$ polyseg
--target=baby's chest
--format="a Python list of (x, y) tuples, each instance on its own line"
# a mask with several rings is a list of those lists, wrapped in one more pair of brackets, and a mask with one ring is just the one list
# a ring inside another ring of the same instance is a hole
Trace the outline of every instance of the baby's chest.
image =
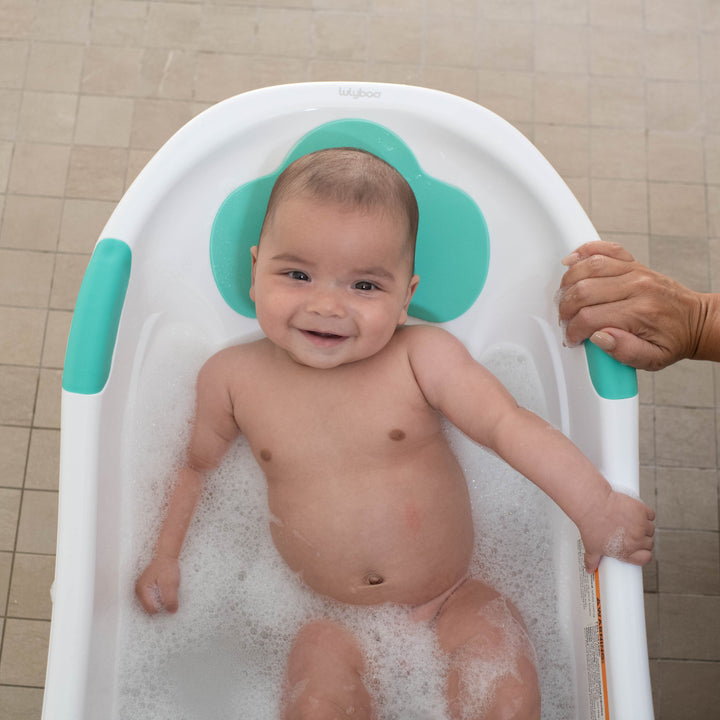
[(373, 460), (383, 463), (436, 436), (439, 428), (439, 417), (419, 393), (370, 385), (359, 388), (336, 386), (323, 389), (308, 387), (283, 387), (266, 394), (263, 401), (253, 403), (256, 410), (244, 416), (240, 424), (255, 454), (261, 461), (268, 462), (271, 455), (276, 466), (283, 461), (296, 466), (300, 463), (339, 465), (349, 462), (368, 462)]

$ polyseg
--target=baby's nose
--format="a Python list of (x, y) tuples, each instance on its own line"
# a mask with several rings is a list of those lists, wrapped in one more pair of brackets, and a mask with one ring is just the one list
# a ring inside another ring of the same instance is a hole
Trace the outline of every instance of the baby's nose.
[(341, 296), (341, 290), (334, 288), (318, 288), (312, 295), (308, 303), (307, 311), (325, 317), (343, 317), (347, 314), (344, 302)]

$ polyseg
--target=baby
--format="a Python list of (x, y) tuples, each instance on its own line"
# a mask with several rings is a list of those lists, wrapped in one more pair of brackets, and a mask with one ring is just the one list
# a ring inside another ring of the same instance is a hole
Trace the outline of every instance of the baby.
[[(146, 612), (177, 611), (180, 576), (178, 558), (208, 471), (215, 468), (241, 431), (267, 478), (272, 537), (279, 553), (313, 590), (347, 604), (403, 604), (417, 621), (433, 622), (439, 645), (450, 661), (445, 693), (452, 717), (540, 718), (540, 696), (532, 647), (517, 609), (479, 578), (467, 578), (474, 540), (468, 491), (463, 473), (442, 432), (443, 416), (477, 442), (489, 448), (546, 492), (578, 526), (584, 543), (586, 568), (593, 572), (604, 553), (641, 565), (651, 560), (654, 512), (641, 502), (614, 490), (565, 435), (517, 404), (500, 383), (449, 333), (434, 326), (403, 326), (419, 279), (413, 272), (418, 210), (413, 192), (402, 176), (383, 160), (362, 151), (344, 148), (318, 151), (293, 162), (274, 185), (258, 245), (252, 248), (251, 294), (265, 339), (222, 350), (207, 361), (198, 376), (195, 418), (186, 460), (173, 487), (152, 560), (137, 582), (136, 593)], [(337, 623), (316, 620), (300, 630), (288, 657), (283, 718), (375, 718), (374, 703), (363, 682), (364, 658), (352, 634)], [(505, 656), (512, 670), (498, 680), (480, 709), (469, 682), (475, 658)]]

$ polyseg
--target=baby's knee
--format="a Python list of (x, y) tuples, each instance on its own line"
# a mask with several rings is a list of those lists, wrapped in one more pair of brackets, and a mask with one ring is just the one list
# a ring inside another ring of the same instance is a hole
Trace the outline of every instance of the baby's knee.
[(351, 703), (343, 705), (326, 697), (318, 696), (309, 693), (305, 693), (294, 702), (286, 707), (283, 720), (346, 720), (350, 718), (354, 720), (371, 720), (372, 717), (366, 708)]
[(316, 665), (331, 665), (335, 667), (345, 667), (360, 673), (364, 670), (364, 659), (356, 641), (352, 634), (339, 624), (330, 621), (318, 620), (309, 623), (302, 628), (295, 639), (290, 655), (287, 674), (291, 675), (296, 668), (301, 671)]

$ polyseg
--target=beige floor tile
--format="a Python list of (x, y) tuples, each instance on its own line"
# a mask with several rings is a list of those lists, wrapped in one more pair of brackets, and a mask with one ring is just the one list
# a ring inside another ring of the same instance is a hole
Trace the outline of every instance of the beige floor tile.
[[(258, 10), (255, 45), (255, 52), (261, 55), (296, 57), (308, 57), (310, 53), (313, 19), (313, 14), (305, 9), (260, 7)], [(404, 42), (401, 35), (399, 41)]]
[(5, 551), (13, 551), (15, 543), (21, 498), (21, 491), (17, 489), (0, 488), (0, 550)]
[(42, 197), (12, 194), (7, 196), (0, 240), (1, 247), (28, 250), (53, 251), (57, 248), (58, 240), (58, 234), (63, 203), (62, 198)]
[(10, 250), (0, 250), (0, 304), (30, 307), (45, 307), (50, 293), (50, 285), (53, 271), (54, 259), (52, 254), (37, 252)]
[(71, 43), (84, 43), (88, 41), (90, 33), (91, 5), (91, 0), (72, 0), (66, 3), (57, 4), (49, 0), (41, 0), (31, 28), (31, 36), (34, 40), (66, 42)]
[(683, 595), (677, 594), (661, 593), (659, 597), (659, 611), (661, 650), (663, 658), (674, 659), (720, 660), (720, 596)]
[(60, 429), (60, 408), (62, 376), (62, 370), (47, 369), (43, 368), (40, 372), (37, 395), (37, 399), (33, 422), (34, 427), (54, 429)]
[(192, 103), (167, 100), (136, 100), (131, 135), (131, 144), (133, 148), (156, 150), (193, 117)]
[(589, 83), (587, 77), (579, 75), (559, 74), (537, 74), (535, 78), (534, 93), (535, 121), (539, 123), (570, 125), (587, 125), (589, 120)]
[(83, 45), (49, 42), (36, 42), (31, 45), (25, 82), (25, 88), (33, 90), (72, 93), (79, 91), (83, 59)]
[(674, 467), (714, 468), (716, 461), (716, 447), (714, 413), (712, 409), (704, 408), (691, 408), (655, 406), (655, 434), (656, 456), (658, 465)]
[(128, 154), (127, 149), (80, 146), (74, 146), (69, 157), (69, 168), (67, 174), (67, 184), (66, 195), (73, 198), (118, 201), (123, 194)]
[[(651, 250), (652, 268), (671, 276), (686, 286), (698, 291), (704, 292), (710, 289), (710, 279), (708, 263), (707, 243), (704, 239), (677, 237), (653, 237), (650, 244)], [(682, 371), (673, 368), (670, 377), (678, 377)], [(688, 370), (692, 373), (697, 373), (700, 378), (701, 368)], [(694, 404), (685, 401), (685, 405)]]
[(639, 457), (641, 465), (653, 465), (655, 461), (655, 412), (654, 405), (641, 405), (639, 409)]
[(539, 26), (535, 31), (535, 48), (534, 65), (536, 71), (546, 73), (562, 73), (587, 74), (589, 65), (590, 47), (590, 32), (588, 27), (583, 25)]
[(516, 24), (500, 22), (482, 22), (479, 29), (479, 69), (494, 70), (505, 72), (512, 71), (530, 72), (534, 70), (534, 27), (530, 24)]
[(42, 687), (44, 683), (49, 637), (50, 622), (45, 621), (14, 619), (7, 619), (6, 623), (2, 657), (0, 661), (0, 683), (18, 685), (29, 687)]
[(146, 21), (147, 7), (146, 2), (135, 2), (135, 0), (112, 0), (114, 1), (95, 4), (93, 11), (93, 17), (91, 31), (91, 43), (98, 45), (113, 45), (128, 48), (142, 44)]
[(652, 131), (685, 132), (697, 132), (701, 125), (701, 111), (702, 103), (699, 83), (682, 83), (666, 81), (648, 81), (646, 85), (647, 100), (646, 105), (647, 127)]
[[(479, 8), (479, 16), (486, 21), (496, 21), (522, 23), (530, 23), (534, 21), (535, 15), (535, 9), (533, 0), (486, 0), (481, 4), (475, 4), (475, 8), (468, 8), (468, 12)], [(444, 4), (446, 7), (448, 3), (443, 0), (433, 0), (439, 12)]]
[(420, 18), (416, 16), (410, 17), (373, 15), (370, 20), (368, 48), (369, 57), (375, 62), (406, 63), (416, 64), (420, 61), (422, 49), (422, 24)]
[(144, 51), (135, 82), (136, 94), (141, 97), (186, 100), (193, 98), (193, 94), (197, 64), (197, 54), (195, 50), (188, 51), (160, 48), (149, 48)]
[(17, 551), (24, 553), (54, 554), (56, 546), (57, 510), (58, 496), (57, 492), (46, 491), (24, 490), (23, 495), (18, 530)]
[(627, 28), (642, 29), (644, 25), (644, 13), (643, 0), (589, 0), (590, 21), (593, 26), (608, 28), (614, 28), (618, 33)]
[(367, 53), (367, 42), (369, 31), (369, 21), (367, 17), (348, 13), (341, 13), (321, 12), (316, 15), (313, 32), (313, 55), (318, 58), (338, 60), (365, 61)]
[(517, 123), (534, 122), (534, 77), (532, 73), (516, 72), (499, 72), (488, 70), (479, 70), (477, 74), (478, 92), (478, 103), (492, 110), (510, 122)]
[(38, 371), (34, 368), (30, 368), (0, 365), (0, 424), (24, 426), (30, 426), (32, 419), (35, 396), (38, 380)]
[(0, 616), (4, 616), (6, 612), (8, 592), (10, 585), (10, 579), (13, 557), (13, 553), (2, 551), (0, 554)]
[(719, 538), (717, 532), (659, 530), (657, 534), (659, 586), (660, 593), (673, 593), (709, 595), (720, 595), (720, 567)]
[(705, 178), (708, 183), (720, 185), (720, 135), (705, 135), (702, 139), (704, 147), (705, 173)]
[(70, 154), (69, 146), (37, 143), (17, 143), (14, 152), (9, 185), (9, 191), (22, 194), (52, 196), (62, 196), (64, 192)]
[(7, 615), (9, 617), (38, 620), (50, 620), (52, 609), (52, 605), (50, 597), (50, 589), (54, 576), (55, 560), (54, 556), (17, 553), (15, 557), (10, 588)]
[(720, 527), (718, 516), (718, 476), (715, 470), (702, 470), (683, 468), (657, 468), (658, 499), (657, 504), (657, 522), (660, 527), (676, 529), (691, 529), (717, 531)]
[(85, 254), (63, 254), (57, 255), (53, 278), (53, 284), (49, 306), (56, 310), (73, 310), (78, 293), (90, 258)]
[(646, 111), (645, 106), (645, 84), (641, 79), (631, 78), (592, 78), (590, 82), (591, 110), (591, 124), (595, 126), (630, 128), (643, 128), (645, 124)]
[(591, 180), (592, 196), (592, 204), (591, 219), (600, 233), (609, 232), (632, 233), (648, 233), (647, 183), (642, 181), (622, 180), (609, 180), (596, 178)]
[(49, 311), (42, 354), (42, 367), (51, 368), (62, 368), (64, 364), (64, 360), (72, 315), (71, 311)]
[(704, 185), (696, 184), (663, 183), (649, 182), (650, 211), (650, 231), (655, 235), (687, 236), (706, 238), (707, 230), (705, 190)]
[(29, 43), (21, 40), (7, 39), (0, 39), (0, 88), (22, 88), (24, 80), (25, 72), (29, 50)]
[(669, 33), (648, 33), (646, 37), (646, 69), (645, 76), (649, 78), (682, 81), (697, 81), (700, 75), (699, 54), (699, 45), (698, 38), (695, 32), (678, 32), (674, 31)]
[(77, 107), (77, 98), (76, 94), (34, 91), (27, 91), (23, 93), (17, 137), (21, 141), (39, 143), (47, 143), (68, 144), (72, 141)]
[(38, 366), (41, 355), (47, 312), (43, 309), (0, 306), (0, 363), (15, 365)]
[(660, 699), (656, 709), (658, 720), (672, 720), (676, 718), (684, 720), (707, 720), (715, 715), (720, 704), (720, 663), (708, 663), (662, 660), (657, 663), (657, 684)]
[(255, 64), (251, 58), (241, 55), (206, 53), (199, 53), (197, 60), (197, 73), (195, 78), (197, 99), (212, 102), (216, 102), (238, 93), (251, 89), (255, 83), (254, 68)]
[(347, 82), (361, 82), (367, 78), (367, 71), (365, 61), (350, 61), (319, 59), (315, 59), (310, 62), (308, 77), (310, 81), (322, 82), (323, 81), (336, 81), (340, 78)]
[(704, 179), (704, 170), (702, 137), (694, 134), (682, 133), (648, 133), (648, 176), (650, 180), (669, 181), (685, 183), (702, 183)]
[(64, 253), (76, 253), (87, 254), (91, 253), (104, 227), (117, 203), (110, 201), (71, 199), (65, 199), (63, 206), (57, 250)]
[(587, 0), (542, 0), (542, 2), (536, 4), (536, 19), (538, 23), (563, 24), (573, 24), (584, 25), (588, 20), (588, 5)]
[(156, 2), (149, 5), (143, 40), (143, 44), (149, 47), (186, 47), (193, 46), (197, 39), (202, 17), (202, 7), (197, 4), (191, 4)]
[(18, 90), (12, 90), (0, 89), (0, 139), (14, 139), (16, 132), (22, 98), (22, 93)]
[(0, 686), (0, 720), (39, 720), (41, 716), (43, 697), (43, 690), (39, 688), (16, 687), (10, 686)]
[(86, 48), (81, 86), (83, 92), (96, 95), (131, 96), (137, 92), (140, 72), (145, 50), (133, 47), (95, 46), (91, 45)]
[(713, 364), (709, 362), (703, 362), (684, 360), (671, 366), (656, 374), (655, 381), (655, 402), (662, 405), (671, 405), (701, 407), (714, 407), (714, 387)]
[(644, 180), (647, 176), (647, 158), (645, 132), (639, 128), (592, 128), (590, 132), (591, 158), (593, 177), (635, 180)]
[(590, 170), (590, 134), (588, 128), (580, 126), (549, 125), (537, 124), (535, 128), (534, 144), (550, 162), (562, 177), (588, 177)]
[(50, 490), (58, 491), (59, 460), (60, 454), (60, 434), (59, 430), (36, 428), (32, 430), (25, 482), (25, 489)]
[(707, 220), (708, 226), (708, 234), (715, 238), (720, 237), (720, 186), (707, 186), (707, 192), (708, 216)]
[(645, 33), (641, 28), (593, 27), (591, 36), (590, 55), (590, 68), (593, 75), (615, 77), (643, 77), (645, 68)]
[(674, 0), (645, 0), (645, 24), (647, 29), (651, 31), (676, 31), (680, 30), (697, 31), (698, 27), (698, 10), (696, 2), (687, 3), (683, 2), (679, 3)]
[(7, 187), (11, 164), (11, 161), (13, 148), (11, 142), (0, 142), (0, 191), (4, 192)]
[(120, 98), (101, 96), (82, 96), (79, 103), (74, 140), (76, 144), (92, 146), (128, 147), (132, 128), (134, 105), (134, 101), (128, 98)]
[[(255, 48), (255, 42), (258, 26), (258, 13), (256, 7), (252, 6), (247, 7), (232, 5), (216, 4), (218, 5), (205, 5), (199, 35), (197, 41), (199, 49), (216, 52), (232, 52), (246, 54), (252, 53)], [(318, 12), (315, 17), (316, 23), (320, 21), (324, 13)]]
[(0, 487), (13, 488), (22, 488), (30, 434), (29, 428), (4, 426), (0, 425)]
[(479, 59), (478, 26), (474, 21), (465, 17), (437, 16), (429, 23), (425, 36), (424, 61), (426, 65), (463, 67), (469, 70), (476, 67)]
[(445, 92), (450, 92), (458, 96), (477, 102), (478, 98), (477, 75), (474, 70), (465, 68), (438, 66), (424, 66), (424, 86), (439, 89)]

